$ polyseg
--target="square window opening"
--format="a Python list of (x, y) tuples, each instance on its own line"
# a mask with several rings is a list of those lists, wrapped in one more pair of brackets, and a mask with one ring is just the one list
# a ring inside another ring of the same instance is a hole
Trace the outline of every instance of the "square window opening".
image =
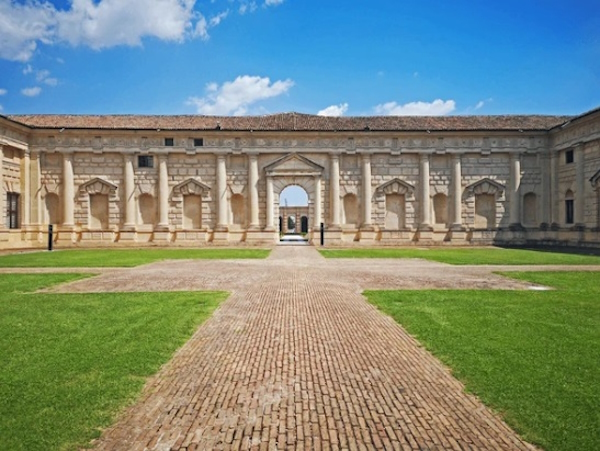
[(153, 168), (154, 166), (154, 160), (153, 156), (147, 155), (139, 155), (138, 158), (138, 167), (141, 168)]
[(565, 153), (565, 162), (566, 164), (570, 164), (574, 162), (574, 151), (572, 150), (567, 150)]
[(166, 146), (170, 147), (174, 146), (174, 138), (165, 138), (164, 141), (164, 146)]
[(203, 138), (195, 138), (193, 139), (194, 145), (194, 147), (202, 147), (203, 145)]

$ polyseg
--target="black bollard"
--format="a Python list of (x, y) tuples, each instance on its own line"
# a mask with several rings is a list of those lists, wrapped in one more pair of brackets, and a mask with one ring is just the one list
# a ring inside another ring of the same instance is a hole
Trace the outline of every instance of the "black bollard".
[(52, 251), (53, 249), (53, 226), (51, 223), (48, 227), (48, 251)]
[(320, 245), (323, 246), (324, 244), (324, 224), (322, 221), (320, 224)]

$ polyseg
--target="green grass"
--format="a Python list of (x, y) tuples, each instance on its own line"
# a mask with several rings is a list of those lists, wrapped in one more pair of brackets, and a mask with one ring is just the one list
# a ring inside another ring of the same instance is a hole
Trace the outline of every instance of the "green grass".
[(159, 260), (176, 259), (265, 259), (271, 251), (267, 249), (228, 249), (203, 248), (201, 249), (76, 249), (48, 251), (41, 251), (4, 255), (0, 256), (0, 267), (131, 267), (151, 263)]
[(148, 377), (156, 372), (191, 335), (198, 325), (207, 318), (228, 294), (220, 292), (68, 294), (24, 293), (49, 285), (83, 277), (69, 274), (15, 275), (2, 274), (0, 278), (0, 450), (73, 450), (85, 445), (100, 434), (100, 429), (109, 425), (121, 409), (136, 398)]
[(469, 248), (462, 249), (428, 248), (383, 248), (361, 249), (335, 249), (319, 250), (323, 256), (329, 258), (419, 258), (456, 265), (600, 265), (600, 256), (575, 254), (534, 250), (516, 249), (510, 249), (492, 247), (488, 248)]
[(453, 370), (453, 374), (465, 383), (468, 390), (478, 395), (485, 403), (501, 413), (508, 423), (527, 439), (542, 446), (547, 451), (597, 451), (600, 447), (600, 310), (600, 274), (592, 272), (540, 272), (536, 273), (509, 273), (513, 277), (541, 284), (555, 286), (557, 290), (543, 292), (458, 290), (438, 291), (369, 291), (365, 293), (370, 302), (391, 316)]

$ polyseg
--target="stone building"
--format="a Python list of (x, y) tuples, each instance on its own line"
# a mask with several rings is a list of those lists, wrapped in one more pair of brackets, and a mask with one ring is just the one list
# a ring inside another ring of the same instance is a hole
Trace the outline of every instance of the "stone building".
[(189, 245), (244, 243), (273, 243), (279, 239), (279, 195), (286, 186), (297, 185), (307, 192), (308, 238), (318, 243), (320, 223), (324, 223), (326, 245), (385, 245), (562, 244), (600, 247), (600, 108), (576, 117), (540, 116), (377, 117), (323, 117), (293, 113), (251, 117), (165, 116), (90, 116), (44, 115), (0, 116), (0, 248), (46, 246), (48, 225), (52, 223), (59, 245)]

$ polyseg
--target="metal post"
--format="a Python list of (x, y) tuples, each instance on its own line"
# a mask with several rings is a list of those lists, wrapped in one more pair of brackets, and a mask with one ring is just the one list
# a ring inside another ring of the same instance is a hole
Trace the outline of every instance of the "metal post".
[(324, 244), (324, 224), (322, 221), (320, 224), (320, 245), (323, 246)]
[(53, 226), (51, 223), (48, 227), (48, 251), (52, 251), (53, 249)]

